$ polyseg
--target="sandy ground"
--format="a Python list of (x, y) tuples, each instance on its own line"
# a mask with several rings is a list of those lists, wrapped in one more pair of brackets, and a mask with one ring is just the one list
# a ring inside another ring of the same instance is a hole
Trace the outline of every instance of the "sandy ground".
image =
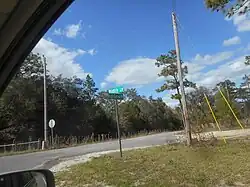
[[(86, 154), (81, 156), (74, 157), (63, 161), (56, 165), (51, 168), (50, 170), (55, 173), (61, 171), (67, 170), (70, 166), (77, 164), (84, 163), (89, 161), (93, 158), (99, 157), (103, 155), (112, 153), (119, 152), (119, 150), (112, 150), (110, 151), (105, 151), (93, 153)], [(127, 151), (137, 149), (142, 149), (152, 147), (154, 146), (144, 146), (146, 147), (141, 147), (129, 148), (123, 149), (123, 151)]]
[(241, 130), (236, 130), (220, 131), (216, 131), (201, 133), (198, 135), (193, 134), (192, 137), (194, 138), (198, 138), (199, 136), (203, 138), (208, 139), (212, 137), (219, 138), (224, 138), (222, 137), (229, 138), (236, 138), (248, 136), (250, 135), (250, 129), (239, 129)]

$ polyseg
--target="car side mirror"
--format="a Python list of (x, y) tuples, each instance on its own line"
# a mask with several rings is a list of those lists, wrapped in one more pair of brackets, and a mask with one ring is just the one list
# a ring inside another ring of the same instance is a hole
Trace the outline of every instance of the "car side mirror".
[(54, 176), (52, 172), (48, 170), (40, 169), (42, 170), (34, 170), (20, 171), (3, 174), (0, 175), (0, 186), (3, 187), (55, 187), (55, 183)]

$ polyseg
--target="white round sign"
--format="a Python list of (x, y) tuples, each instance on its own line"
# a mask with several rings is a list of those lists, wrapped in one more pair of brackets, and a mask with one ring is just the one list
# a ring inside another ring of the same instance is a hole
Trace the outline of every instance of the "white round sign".
[(49, 122), (49, 126), (50, 128), (54, 128), (55, 124), (55, 120), (53, 119), (52, 118)]

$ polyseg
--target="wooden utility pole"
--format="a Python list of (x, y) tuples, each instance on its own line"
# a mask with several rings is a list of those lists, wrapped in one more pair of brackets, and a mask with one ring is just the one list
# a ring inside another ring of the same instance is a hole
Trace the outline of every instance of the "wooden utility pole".
[[(250, 93), (250, 87), (249, 76), (247, 76), (247, 81), (246, 79), (247, 83), (247, 87), (248, 91), (246, 92)], [(249, 96), (248, 94), (247, 97)], [(245, 74), (245, 76), (246, 76), (246, 75)]]
[(177, 28), (176, 17), (175, 13), (173, 11), (172, 16), (173, 28), (175, 44), (176, 49), (177, 61), (178, 76), (179, 80), (181, 96), (181, 101), (183, 110), (184, 124), (186, 133), (187, 143), (188, 146), (191, 145), (191, 128), (189, 122), (187, 108), (186, 100), (185, 95), (184, 85), (183, 82), (183, 78), (181, 65), (180, 52), (178, 36), (178, 32)]

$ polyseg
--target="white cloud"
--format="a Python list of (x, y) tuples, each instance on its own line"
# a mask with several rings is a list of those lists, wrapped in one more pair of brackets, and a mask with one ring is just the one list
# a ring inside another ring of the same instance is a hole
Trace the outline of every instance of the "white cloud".
[[(60, 29), (55, 29), (53, 34), (56, 35), (63, 35), (69, 38), (75, 38), (79, 35), (81, 30), (82, 30), (83, 24), (82, 25), (82, 20), (81, 20), (76, 24), (71, 24), (67, 25), (64, 29), (58, 28)], [(87, 33), (82, 33), (82, 35), (85, 39), (85, 34)]]
[[(246, 66), (244, 63), (245, 59), (245, 55), (249, 53), (249, 45), (246, 47), (242, 47), (231, 52), (222, 52), (214, 54), (202, 56), (198, 54), (193, 58), (192, 58), (190, 62), (184, 64), (187, 65), (189, 72), (187, 79), (194, 82), (199, 86), (205, 86), (211, 88), (215, 86), (219, 82), (224, 80), (229, 79), (238, 83), (240, 82), (244, 74), (249, 74), (250, 70), (250, 66)], [(223, 62), (217, 65), (215, 65), (219, 62)], [(212, 64), (214, 66), (209, 66)], [(236, 56), (233, 58), (231, 57)]]
[(193, 61), (191, 62), (185, 62), (183, 65), (188, 67), (188, 74), (192, 74), (196, 73), (200, 71), (206, 67), (205, 65), (198, 63), (200, 62)]
[(225, 51), (227, 52), (222, 52), (212, 55), (207, 54), (203, 56), (199, 54), (196, 55), (191, 61), (194, 63), (206, 65), (216, 64), (229, 59), (234, 55), (234, 52), (230, 51)]
[[(179, 105), (179, 101), (175, 99), (173, 99), (171, 98), (172, 94), (177, 94), (177, 91), (175, 90), (171, 90), (167, 91), (167, 92), (163, 98), (163, 100), (167, 105), (171, 107), (175, 107)], [(192, 88), (185, 88), (185, 93), (188, 93), (196, 89)]]
[(250, 20), (248, 19), (246, 20), (245, 20), (239, 24), (237, 30), (240, 32), (250, 31)]
[(86, 51), (81, 49), (77, 49), (77, 52), (82, 55), (83, 54), (88, 53)]
[(170, 91), (162, 98), (163, 100), (168, 106), (173, 108), (179, 105), (179, 101), (175, 99), (172, 99), (171, 96), (173, 94), (175, 94), (175, 91)]
[(67, 26), (65, 30), (66, 30), (66, 36), (70, 38), (75, 38), (79, 33), (81, 29), (82, 25), (82, 23), (81, 23), (82, 21), (80, 21), (76, 24), (72, 24)]
[(239, 36), (235, 36), (233, 37), (223, 41), (223, 46), (227, 46), (236, 45), (241, 43), (241, 40)]
[[(165, 78), (157, 76), (162, 69), (155, 66), (155, 59), (148, 58), (144, 58), (140, 57), (142, 58), (137, 58), (123, 61), (113, 68), (109, 75), (105, 79), (106, 82), (110, 82), (118, 84), (127, 84), (135, 86), (148, 84), (163, 80)], [(206, 66), (219, 63), (229, 59), (233, 56), (234, 52), (229, 51), (227, 52), (223, 52), (212, 55), (207, 54), (203, 56), (198, 54), (189, 62), (187, 62), (183, 65), (187, 65), (189, 73), (187, 77), (188, 79), (195, 80), (200, 77), (201, 72)]]
[(101, 89), (106, 88), (107, 84), (106, 82), (101, 82), (100, 87), (103, 88)]
[(76, 58), (87, 53), (86, 51), (81, 49), (71, 50), (63, 47), (51, 41), (45, 40), (47, 39), (42, 38), (33, 50), (33, 52), (42, 54), (43, 56), (44, 54), (47, 59), (48, 69), (51, 75), (57, 76), (61, 74), (65, 77), (69, 77), (76, 76), (80, 78), (85, 78), (87, 74), (91, 74), (84, 71), (80, 64), (76, 63)]
[(236, 25), (237, 25), (246, 20), (247, 18), (246, 14), (242, 15), (234, 15), (232, 18), (233, 23)]
[(201, 63), (194, 61), (190, 61), (192, 62), (185, 62), (184, 65), (186, 65), (188, 68), (188, 73), (186, 77), (187, 79), (191, 81), (196, 80), (198, 79), (196, 78), (199, 78), (201, 71), (207, 66), (203, 64), (199, 64)]
[[(248, 13), (241, 15), (236, 14), (230, 18), (226, 18), (227, 21), (233, 21), (233, 23), (236, 27), (238, 32), (243, 32), (250, 31), (250, 14)], [(250, 2), (248, 3), (243, 7), (239, 10), (244, 9), (245, 6), (249, 6)]]
[(233, 19), (233, 23), (236, 27), (238, 32), (243, 32), (250, 31), (250, 15), (248, 14), (244, 14), (246, 15), (237, 15), (233, 16), (232, 21)]
[(144, 58), (140, 57), (141, 58), (138, 58), (127, 60), (121, 62), (116, 66), (115, 66), (106, 78), (105, 77), (106, 82), (112, 82), (118, 84), (127, 84), (135, 86), (138, 85), (143, 85), (155, 82), (161, 80), (161, 79), (158, 75), (159, 72), (160, 74), (160, 68), (156, 67), (155, 64), (155, 59), (148, 58)]
[[(244, 74), (249, 74), (250, 70), (250, 66), (245, 66), (244, 61), (244, 57), (243, 53), (247, 53), (244, 46), (243, 48), (232, 51), (226, 51), (213, 54), (209, 54), (203, 55), (198, 54), (193, 58), (183, 64), (188, 66), (188, 74), (186, 78), (191, 81), (195, 82), (199, 86), (206, 86), (210, 88), (214, 87), (218, 82), (223, 81), (227, 79), (234, 81), (239, 82)], [(158, 73), (159, 73), (161, 69), (155, 66), (155, 59), (145, 58), (141, 57), (120, 62), (117, 66), (115, 66), (105, 79), (104, 83), (115, 83), (120, 85), (125, 84), (132, 86), (144, 85), (157, 82), (164, 79), (158, 77)], [(166, 103), (170, 106), (176, 106), (179, 102), (171, 99), (171, 94), (175, 93), (175, 91), (167, 91), (165, 96), (163, 98)], [(234, 55), (243, 55), (236, 58), (235, 59)], [(185, 89), (186, 92), (188, 92), (192, 89)]]
[(89, 54), (93, 56), (94, 55), (98, 52), (93, 48), (94, 49), (91, 49), (87, 51)]
[(196, 78), (191, 81), (194, 81), (200, 86), (214, 87), (218, 82), (223, 81), (227, 79), (229, 79), (236, 82), (240, 80), (243, 76), (245, 74), (249, 74), (250, 70), (250, 66), (246, 66), (244, 63), (245, 56), (241, 56), (222, 65), (221, 65), (214, 69), (208, 71), (204, 73), (200, 72), (198, 74)]
[(63, 33), (62, 29), (58, 28), (59, 29), (55, 29), (53, 34), (56, 35), (63, 35)]
[[(200, 81), (206, 78), (204, 76), (204, 75), (203, 71), (211, 65), (217, 64), (230, 59), (234, 54), (235, 53), (231, 51), (227, 51), (225, 52), (221, 52), (214, 54), (208, 54), (201, 56), (203, 55), (198, 54), (193, 58), (192, 58), (190, 62), (185, 62), (184, 65), (186, 65), (188, 68), (188, 73), (186, 77), (187, 79), (196, 83), (199, 85)], [(206, 83), (205, 79), (204, 83)], [(207, 80), (208, 82), (210, 81), (208, 80)]]

